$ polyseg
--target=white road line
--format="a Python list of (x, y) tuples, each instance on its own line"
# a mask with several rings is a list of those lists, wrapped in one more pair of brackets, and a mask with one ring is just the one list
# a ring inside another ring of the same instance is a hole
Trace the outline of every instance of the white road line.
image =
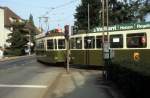
[(47, 88), (49, 86), (43, 85), (12, 85), (4, 84), (0, 84), (0, 87), (13, 88), (42, 88), (40, 89), (44, 88)]

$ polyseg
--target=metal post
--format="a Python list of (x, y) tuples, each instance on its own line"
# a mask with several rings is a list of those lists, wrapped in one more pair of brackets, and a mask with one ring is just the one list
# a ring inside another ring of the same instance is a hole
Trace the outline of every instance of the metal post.
[(104, 55), (104, 50), (105, 36), (105, 1), (104, 0), (100, 0), (102, 1), (102, 30), (103, 28), (102, 37), (102, 55), (103, 57), (102, 58), (104, 62), (103, 65), (104, 63), (104, 68), (102, 73), (105, 80), (106, 75), (105, 66), (105, 61), (104, 57), (105, 53)]
[(89, 3), (88, 4), (88, 32), (90, 32), (90, 14)]
[(69, 42), (69, 25), (67, 25), (63, 28), (65, 28), (65, 36), (66, 42), (67, 54), (67, 63), (66, 61), (67, 65), (67, 69), (66, 69), (69, 74), (69, 68), (70, 64), (69, 66), (70, 59), (70, 55)]
[(107, 17), (107, 41), (109, 44), (109, 32), (108, 32), (109, 20), (108, 9), (109, 11), (108, 4), (108, 0), (106, 0), (106, 5)]
[(69, 74), (69, 68), (70, 64), (69, 66), (70, 59), (70, 55), (69, 44), (69, 38), (65, 41), (67, 41), (67, 71)]
[(104, 23), (105, 19), (105, 9), (104, 4), (105, 6), (104, 0), (102, 0), (102, 23), (103, 33), (102, 42), (102, 46), (104, 46), (104, 41), (105, 41), (104, 37), (105, 37), (104, 31), (105, 21)]
[(29, 29), (29, 55), (31, 55), (31, 31)]

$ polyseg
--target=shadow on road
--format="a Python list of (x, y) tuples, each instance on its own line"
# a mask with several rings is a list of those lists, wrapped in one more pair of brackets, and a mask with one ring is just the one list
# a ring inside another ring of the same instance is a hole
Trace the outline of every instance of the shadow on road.
[[(88, 65), (78, 65), (70, 64), (70, 68), (79, 69), (92, 70), (104, 70), (104, 66)], [(57, 64), (51, 63), (47, 63), (39, 61), (38, 62), (43, 64), (44, 66), (49, 67), (60, 67), (65, 68), (66, 66), (66, 64), (64, 63), (55, 63)]]

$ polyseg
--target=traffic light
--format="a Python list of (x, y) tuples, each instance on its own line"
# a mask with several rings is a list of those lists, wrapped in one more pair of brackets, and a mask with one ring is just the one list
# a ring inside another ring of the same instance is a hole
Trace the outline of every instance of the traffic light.
[(69, 25), (65, 25), (64, 27), (64, 31), (65, 37), (67, 40), (69, 37)]
[(71, 29), (71, 34), (77, 34), (78, 30), (77, 26), (72, 26)]

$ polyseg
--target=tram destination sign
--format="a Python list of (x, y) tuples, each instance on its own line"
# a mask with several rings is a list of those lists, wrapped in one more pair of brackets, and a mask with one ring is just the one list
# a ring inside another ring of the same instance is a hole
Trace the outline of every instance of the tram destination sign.
[[(142, 29), (146, 29), (150, 28), (150, 22), (146, 22), (142, 23), (137, 23), (123, 24), (110, 26), (108, 27), (108, 31), (115, 31), (128, 30)], [(91, 31), (95, 32), (99, 32), (103, 31), (103, 28), (102, 27), (99, 27), (95, 28)], [(107, 27), (104, 27), (104, 31), (107, 31)]]

